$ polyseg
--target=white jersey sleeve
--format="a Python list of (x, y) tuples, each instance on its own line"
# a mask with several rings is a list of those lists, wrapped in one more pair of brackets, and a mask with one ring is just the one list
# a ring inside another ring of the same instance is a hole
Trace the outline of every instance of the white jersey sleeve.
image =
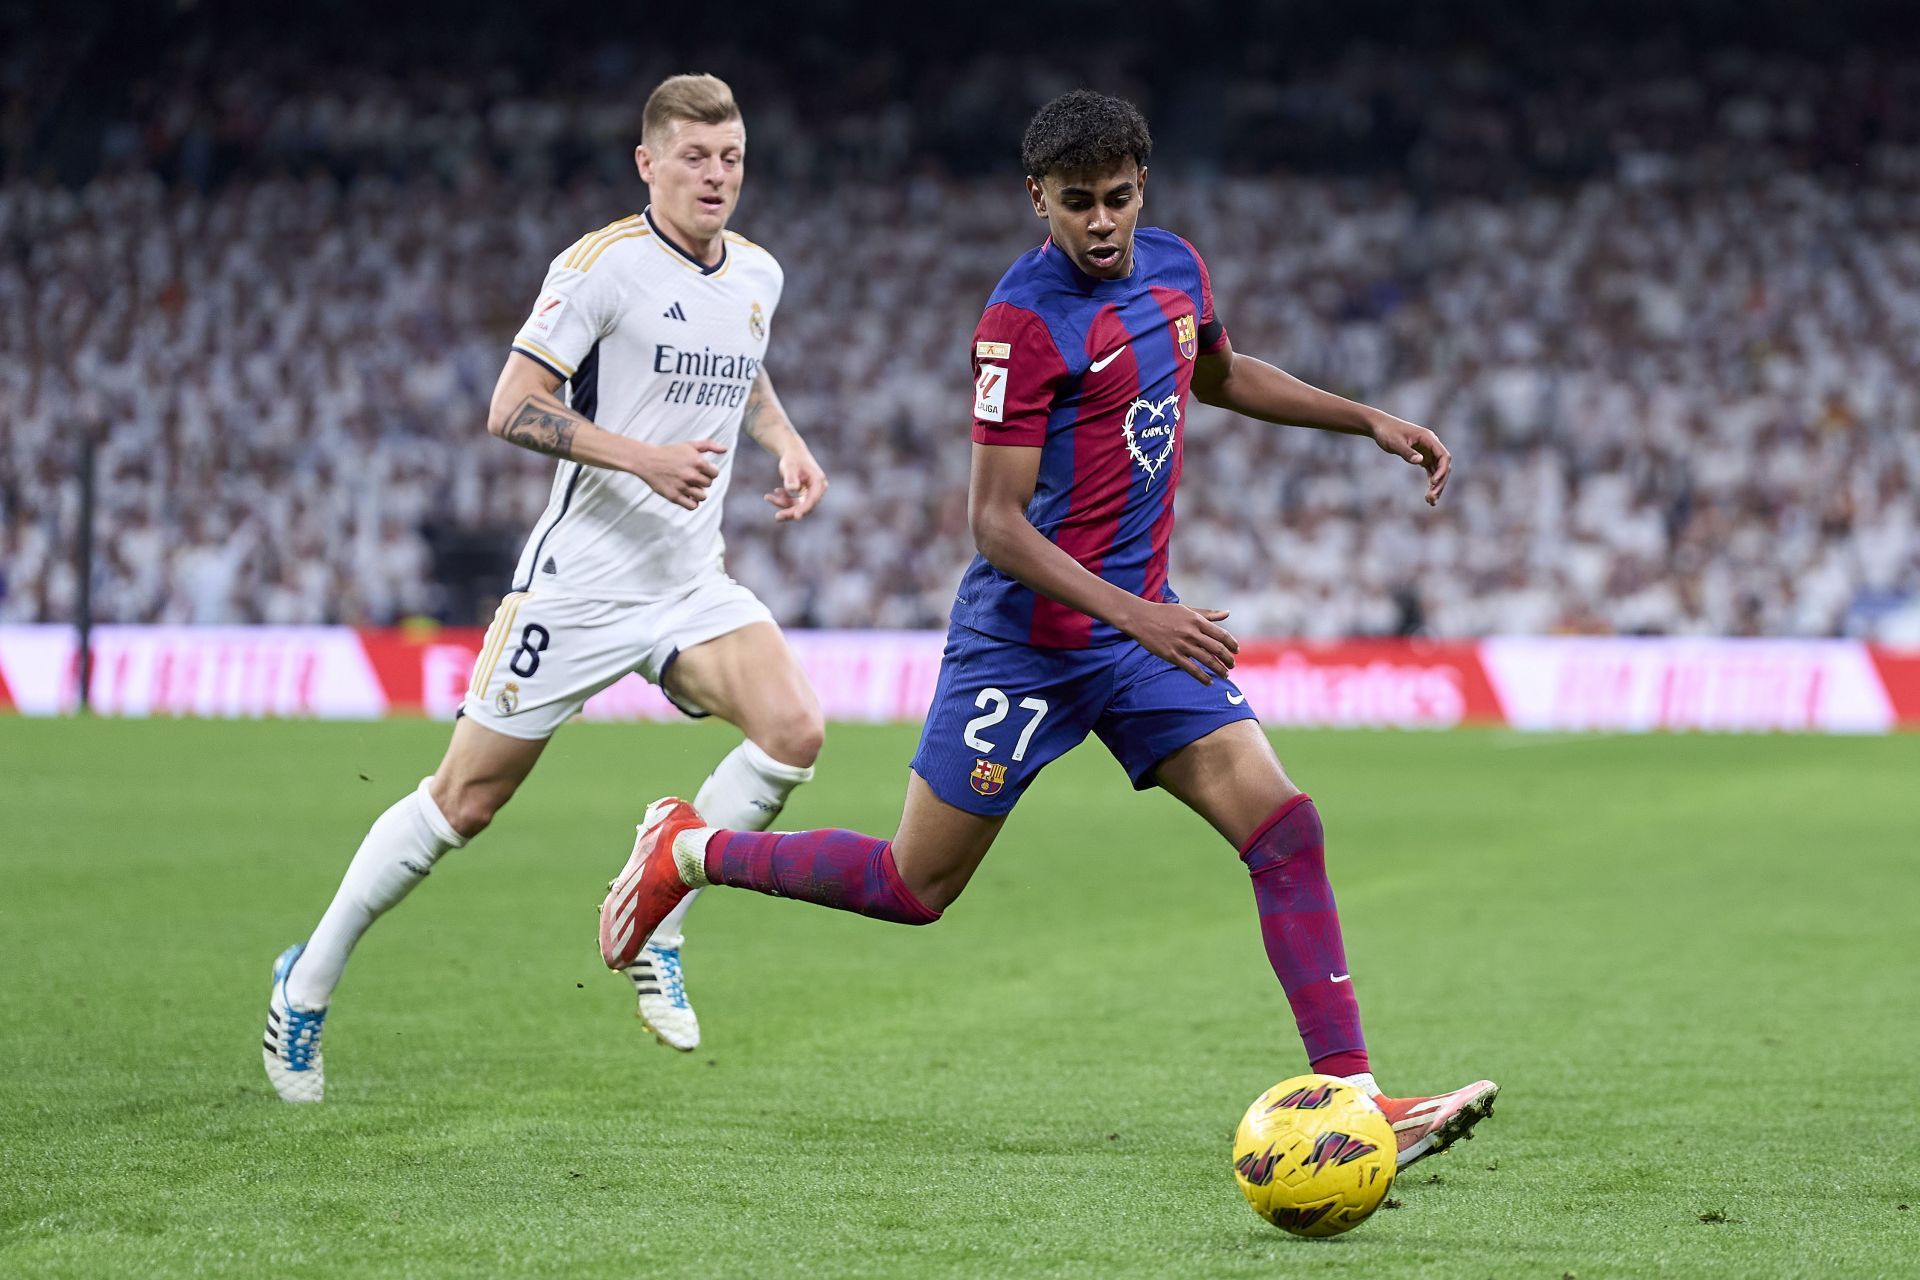
[(619, 310), (619, 278), (614, 273), (589, 270), (613, 245), (636, 234), (632, 227), (640, 221), (637, 215), (582, 238), (552, 261), (533, 310), (514, 338), (512, 348), (546, 367), (559, 378), (572, 379), (587, 355), (612, 328)]

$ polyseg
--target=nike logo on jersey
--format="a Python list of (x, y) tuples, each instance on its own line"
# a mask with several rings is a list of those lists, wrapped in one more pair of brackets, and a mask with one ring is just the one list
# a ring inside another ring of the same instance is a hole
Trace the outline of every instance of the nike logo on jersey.
[(1229, 693), (1226, 699), (1229, 705), (1237, 706), (1242, 705), (1245, 701), (1245, 695), (1238, 693)]
[(664, 313), (662, 317), (686, 322), (687, 316), (680, 303), (676, 301)]
[(1100, 372), (1118, 358), (1126, 349), (1128, 344), (1124, 344), (1106, 356), (1091, 363), (1090, 372)]
[(1337, 975), (1329, 974), (1329, 981), (1335, 983), (1350, 982), (1350, 974), (1345, 974)]

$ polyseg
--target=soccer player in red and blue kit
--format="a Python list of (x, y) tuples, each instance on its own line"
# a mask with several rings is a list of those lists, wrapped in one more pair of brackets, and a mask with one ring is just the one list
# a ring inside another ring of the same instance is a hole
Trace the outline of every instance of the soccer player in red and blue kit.
[(911, 768), (903, 818), (892, 841), (842, 830), (770, 833), (711, 830), (688, 803), (671, 797), (649, 807), (632, 855), (601, 908), (600, 939), (605, 963), (622, 969), (690, 888), (733, 885), (907, 924), (931, 924), (960, 895), (1022, 793), (1045, 766), (1095, 732), (1139, 789), (1160, 786), (1206, 818), (1238, 850), (1252, 878), (1265, 949), (1290, 1003), (1313, 1070), (1349, 1080), (1381, 1106), (1397, 1133), (1400, 1167), (1444, 1149), (1489, 1114), (1498, 1086), (1484, 1080), (1436, 1097), (1385, 1098), (1371, 1074), (1314, 803), (1290, 781), (1230, 675), (1238, 646), (1219, 611), (1180, 604), (1167, 580), (1188, 395), (1253, 418), (1362, 436), (1426, 472), (1428, 504), (1441, 498), (1451, 459), (1432, 431), (1311, 387), (1233, 349), (1214, 307), (1206, 264), (1183, 238), (1138, 224), (1151, 136), (1132, 104), (1083, 89), (1053, 100), (1032, 119), (1023, 147), (1029, 198), (1051, 237), (1016, 261), (995, 290), (976, 331), (970, 523), (979, 553), (959, 587), (936, 691)]

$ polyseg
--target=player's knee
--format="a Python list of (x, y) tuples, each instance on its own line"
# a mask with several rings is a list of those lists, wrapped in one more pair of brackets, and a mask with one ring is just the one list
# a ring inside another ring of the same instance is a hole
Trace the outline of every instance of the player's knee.
[(910, 922), (919, 925), (936, 923), (964, 892), (966, 882), (950, 883), (936, 882), (914, 893), (916, 900), (929, 911), (935, 913), (929, 918), (917, 919)]
[(471, 839), (489, 826), (494, 817), (510, 797), (510, 793), (500, 788), (484, 785), (449, 786), (445, 795), (436, 795), (435, 799), (448, 823), (463, 839)]
[(824, 745), (825, 727), (821, 713), (814, 707), (796, 707), (784, 711), (770, 719), (755, 736), (757, 745), (780, 763), (802, 768), (811, 767), (816, 761)]
[(963, 893), (970, 878), (970, 873), (958, 870), (915, 868), (913, 872), (901, 869), (901, 883), (917, 904), (933, 914), (930, 918), (908, 921), (915, 924), (930, 924), (939, 918)]

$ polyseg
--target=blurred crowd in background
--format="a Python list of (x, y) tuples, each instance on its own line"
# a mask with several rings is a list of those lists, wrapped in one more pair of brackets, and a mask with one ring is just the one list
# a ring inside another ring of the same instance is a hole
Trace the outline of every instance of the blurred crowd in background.
[[(778, 527), (754, 495), (773, 483), (773, 462), (743, 442), (726, 526), (732, 570), (792, 626), (940, 627), (966, 561), (970, 332), (997, 277), (1044, 233), (1025, 203), (1016, 156), (1026, 114), (1077, 79), (1054, 64), (1002, 56), (907, 76), (885, 59), (853, 60), (828, 84), (769, 57), (665, 62), (615, 43), (570, 75), (539, 80), (513, 68), (350, 68), (279, 46), (238, 57), (183, 45), (89, 112), (50, 112), (72, 72), (50, 47), (0, 61), (0, 546), (0, 622), (72, 617), (79, 438), (100, 440), (95, 617), (120, 622), (387, 623), (418, 614), (468, 624), (489, 614), (547, 494), (552, 463), (485, 434), (486, 397), (553, 254), (645, 200), (630, 160), (639, 102), (662, 73), (709, 67), (728, 75), (747, 115), (749, 182), (734, 226), (778, 255), (788, 273), (768, 369), (833, 482), (814, 518)], [(1869, 52), (1819, 58), (1731, 52), (1569, 58), (1532, 78), (1483, 57), (1390, 55), (1360, 47), (1306, 69), (1263, 68), (1256, 48), (1234, 76), (1149, 76), (1130, 61), (1100, 87), (1137, 96), (1157, 131), (1146, 220), (1175, 228), (1203, 252), (1234, 348), (1436, 429), (1457, 459), (1446, 501), (1427, 510), (1419, 474), (1363, 441), (1265, 425), (1191, 407), (1172, 579), (1187, 601), (1231, 608), (1240, 634), (1695, 633), (1920, 638), (1920, 63)]]

